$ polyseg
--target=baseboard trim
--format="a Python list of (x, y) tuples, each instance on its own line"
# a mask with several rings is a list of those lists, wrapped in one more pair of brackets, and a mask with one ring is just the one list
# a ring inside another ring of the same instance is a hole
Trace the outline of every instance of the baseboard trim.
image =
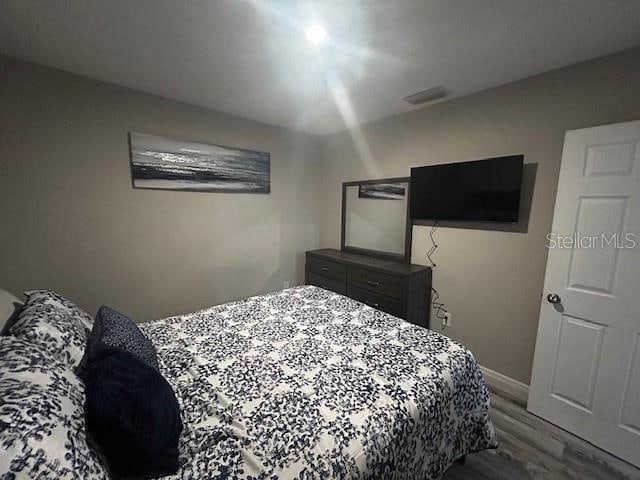
[(529, 386), (512, 378), (483, 366), (480, 366), (486, 381), (490, 388), (498, 393), (506, 395), (526, 407), (529, 390)]

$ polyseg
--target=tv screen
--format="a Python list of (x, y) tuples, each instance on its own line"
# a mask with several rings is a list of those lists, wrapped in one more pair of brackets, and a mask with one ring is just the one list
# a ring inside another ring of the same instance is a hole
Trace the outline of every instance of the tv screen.
[(523, 163), (523, 154), (475, 161), (417, 167), (411, 168), (410, 195), (410, 212), (412, 220), (441, 220), (514, 223), (518, 221)]

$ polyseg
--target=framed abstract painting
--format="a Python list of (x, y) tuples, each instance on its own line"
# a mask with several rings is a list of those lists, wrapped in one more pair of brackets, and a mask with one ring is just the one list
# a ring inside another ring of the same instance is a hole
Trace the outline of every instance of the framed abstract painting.
[(129, 132), (129, 139), (132, 182), (134, 188), (160, 189), (190, 191), (237, 193), (270, 193), (270, 153), (204, 143), (178, 140), (171, 138), (136, 132)]

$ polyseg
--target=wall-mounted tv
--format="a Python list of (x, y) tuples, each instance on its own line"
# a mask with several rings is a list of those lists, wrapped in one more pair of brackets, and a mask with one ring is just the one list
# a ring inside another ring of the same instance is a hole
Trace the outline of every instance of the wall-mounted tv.
[(412, 220), (464, 221), (514, 223), (518, 222), (524, 155), (519, 155), (509, 156), (457, 163), (433, 165), (412, 168), (410, 186), (410, 212)]

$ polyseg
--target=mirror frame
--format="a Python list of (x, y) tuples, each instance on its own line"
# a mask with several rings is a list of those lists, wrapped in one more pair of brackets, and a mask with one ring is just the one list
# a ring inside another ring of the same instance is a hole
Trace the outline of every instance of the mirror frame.
[[(389, 178), (369, 180), (342, 182), (342, 213), (341, 236), (341, 251), (403, 262), (404, 263), (410, 263), (411, 259), (412, 233), (412, 224), (410, 216), (410, 202), (411, 196), (410, 181), (410, 177), (397, 177), (393, 178)], [(347, 187), (352, 186), (369, 185), (379, 183), (407, 183), (407, 197), (406, 220), (404, 254), (393, 253), (350, 246), (345, 246), (346, 210), (346, 203)]]

